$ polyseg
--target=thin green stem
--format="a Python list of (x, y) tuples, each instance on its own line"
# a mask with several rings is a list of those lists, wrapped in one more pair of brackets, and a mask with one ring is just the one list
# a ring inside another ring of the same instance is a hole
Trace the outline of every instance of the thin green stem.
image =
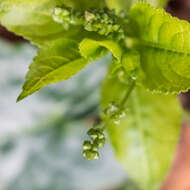
[(132, 81), (129, 87), (129, 88), (126, 93), (123, 99), (120, 104), (120, 107), (123, 108), (124, 108), (127, 101), (129, 97), (135, 86), (135, 81)]

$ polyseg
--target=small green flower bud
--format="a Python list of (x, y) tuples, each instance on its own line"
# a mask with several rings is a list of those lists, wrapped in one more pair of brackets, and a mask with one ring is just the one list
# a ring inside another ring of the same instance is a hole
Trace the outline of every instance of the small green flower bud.
[(121, 119), (116, 119), (113, 121), (115, 125), (119, 125), (121, 121), (119, 120)]
[(64, 17), (71, 15), (71, 12), (69, 10), (65, 9), (63, 9), (62, 12), (62, 16), (66, 16)]
[(99, 147), (99, 145), (98, 144), (94, 142), (93, 146), (92, 147), (93, 152), (94, 151), (98, 151)]
[(123, 111), (122, 110), (120, 114), (119, 115), (120, 120), (121, 119), (125, 117), (126, 115), (127, 114)]
[(83, 156), (88, 160), (98, 159), (99, 157), (99, 153), (95, 151), (90, 150), (86, 150), (84, 151), (83, 152)]
[(92, 139), (96, 139), (98, 136), (98, 130), (91, 128), (87, 133)]
[(102, 139), (106, 137), (105, 136), (104, 133), (100, 130), (98, 132), (98, 139)]
[(63, 9), (58, 7), (56, 9), (55, 7), (53, 14), (53, 18), (55, 22), (62, 23), (63, 21)]
[(92, 149), (92, 145), (90, 141), (85, 141), (83, 144), (83, 150), (88, 150)]
[(54, 10), (54, 14), (57, 15), (61, 15), (62, 13), (62, 8), (56, 7)]
[(111, 102), (108, 106), (108, 107), (104, 112), (107, 116), (111, 116), (115, 114), (119, 109), (119, 107), (113, 102)]
[(96, 16), (94, 14), (87, 11), (85, 11), (85, 19), (86, 21), (90, 21), (94, 19), (95, 19)]
[(100, 29), (98, 33), (101, 35), (106, 35), (106, 30), (107, 29), (103, 28), (101, 30)]
[(53, 16), (54, 21), (59, 22), (57, 23), (62, 23), (65, 29), (69, 29), (69, 26), (72, 25), (83, 25), (83, 22), (84, 18), (82, 17), (82, 13), (79, 11), (72, 10), (72, 8), (68, 7), (58, 7), (54, 9)]
[(115, 120), (119, 120), (125, 117), (126, 115), (125, 111), (117, 111), (119, 112), (115, 113), (116, 114), (111, 117), (111, 118)]
[(92, 26), (92, 25), (93, 24), (89, 23), (85, 25), (85, 29), (88, 31), (96, 31)]
[[(99, 10), (93, 9), (95, 10), (87, 11), (85, 13), (85, 17), (84, 15), (85, 21), (85, 22), (84, 26), (87, 31), (92, 31), (96, 32), (101, 35), (106, 35), (106, 36), (111, 34), (116, 35), (112, 33), (118, 33), (119, 35), (119, 30), (121, 30), (121, 29), (120, 25), (117, 24), (118, 22), (119, 17), (116, 16), (115, 13), (107, 9)], [(123, 33), (123, 30), (122, 31)]]
[(101, 139), (97, 139), (93, 142), (97, 144), (98, 144), (99, 149), (100, 148), (104, 147), (106, 139), (105, 137)]

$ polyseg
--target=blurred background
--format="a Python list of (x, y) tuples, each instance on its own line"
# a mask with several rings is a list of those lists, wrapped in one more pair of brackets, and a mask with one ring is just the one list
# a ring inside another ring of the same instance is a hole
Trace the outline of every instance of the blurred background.
[[(81, 148), (87, 129), (98, 116), (100, 99), (99, 94), (101, 81), (104, 77), (107, 68), (103, 60), (93, 63), (71, 79), (45, 88), (28, 99), (16, 104), (16, 98), (20, 92), (27, 69), (36, 53), (36, 49), (20, 37), (16, 36), (0, 27), (0, 132), (0, 190), (41, 190), (140, 190), (128, 177), (126, 173), (115, 159), (112, 149), (108, 143), (101, 153), (101, 159), (96, 161), (87, 161), (82, 157)], [(184, 122), (181, 138), (178, 149), (171, 172), (164, 184), (161, 190), (186, 190), (190, 189), (190, 129), (188, 124), (190, 122), (187, 118)], [(190, 0), (172, 0), (167, 5), (166, 10), (175, 16), (190, 21)], [(187, 111), (190, 109), (190, 93), (180, 94), (181, 103)], [(103, 59), (111, 59), (108, 56)]]

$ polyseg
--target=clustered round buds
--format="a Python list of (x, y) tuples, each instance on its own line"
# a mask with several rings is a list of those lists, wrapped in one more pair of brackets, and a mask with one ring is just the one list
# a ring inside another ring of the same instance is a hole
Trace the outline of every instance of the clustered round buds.
[(117, 125), (119, 125), (122, 118), (124, 118), (126, 115), (126, 110), (119, 108), (122, 106), (117, 105), (115, 102), (111, 102), (108, 106), (107, 110), (106, 108), (104, 112), (106, 116), (113, 120), (113, 122)]
[(83, 16), (81, 12), (79, 11), (73, 10), (72, 8), (63, 6), (61, 7), (57, 7), (54, 9), (53, 16), (54, 21), (59, 22), (57, 23), (62, 23), (65, 29), (68, 29), (70, 25), (81, 25), (83, 22)]
[[(89, 129), (87, 133), (91, 140), (87, 141), (84, 141), (83, 146), (83, 156), (88, 160), (97, 159), (99, 158), (99, 154), (98, 152), (99, 148), (100, 148), (104, 147), (106, 139), (105, 136), (104, 132), (104, 128), (103, 123), (94, 123), (94, 124), (93, 128)], [(112, 119), (115, 124), (118, 125), (120, 124), (120, 120), (126, 116), (126, 110), (120, 106), (115, 103), (116, 102), (111, 102), (108, 106), (108, 107), (104, 112), (107, 117), (109, 117), (109, 119)]]
[(83, 151), (83, 156), (88, 160), (99, 159), (99, 155), (97, 151), (90, 150), (87, 150)]
[(100, 125), (94, 124), (94, 128), (89, 129), (89, 131), (87, 133), (91, 139), (91, 141), (85, 141), (83, 144), (83, 156), (88, 160), (97, 159), (99, 158), (99, 154), (98, 152), (99, 148), (102, 148), (105, 144), (106, 139), (104, 134), (103, 131), (102, 127)]
[(90, 32), (97, 32), (98, 34), (107, 36), (109, 35), (114, 36), (120, 39), (124, 38), (124, 31), (121, 26), (120, 19), (121, 21), (120, 17), (116, 16), (115, 12), (112, 10), (106, 9), (106, 8), (101, 10), (95, 9), (93, 9), (83, 12), (75, 10), (69, 7), (61, 6), (63, 7), (58, 7), (54, 9), (53, 16), (54, 21), (63, 24), (63, 25), (65, 29), (69, 29), (69, 26), (74, 25), (80, 25), (84, 27), (84, 29)]
[(113, 33), (118, 33), (122, 34), (123, 32), (122, 28), (121, 27), (118, 23), (118, 17), (116, 16), (114, 11), (110, 11), (109, 9), (105, 9), (101, 10), (94, 9), (85, 12), (85, 29), (88, 31), (92, 31), (96, 32), (101, 35), (106, 35), (106, 36)]

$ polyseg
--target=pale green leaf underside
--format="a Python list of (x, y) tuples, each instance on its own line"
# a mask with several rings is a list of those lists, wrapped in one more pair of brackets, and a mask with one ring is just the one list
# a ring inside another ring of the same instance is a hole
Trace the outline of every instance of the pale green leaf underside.
[(11, 31), (28, 39), (35, 43), (40, 44), (42, 44), (51, 39), (54, 39), (60, 35), (63, 35), (63, 27), (59, 24), (54, 22), (51, 15), (52, 11), (52, 9), (56, 6), (57, 2), (58, 1), (43, 0), (39, 1), (33, 0), (27, 1), (29, 0), (0, 0), (0, 23), (4, 26)]
[[(144, 190), (158, 190), (160, 185), (167, 174), (170, 167), (178, 139), (180, 129), (181, 111), (180, 103), (175, 96), (167, 96), (155, 94), (154, 95), (142, 88), (138, 87), (132, 93), (128, 100), (127, 107), (128, 110), (125, 118), (122, 120), (120, 125), (115, 125), (111, 122), (107, 121), (107, 130), (117, 158), (125, 168), (129, 174), (139, 185)], [(114, 101), (120, 103), (125, 94), (128, 87), (124, 84), (119, 82), (117, 78), (108, 78), (104, 83), (102, 93), (102, 108), (105, 109), (110, 101)]]
[[(86, 32), (79, 26), (70, 26), (69, 30), (65, 30), (62, 24), (56, 23), (53, 19), (52, 14), (55, 7), (64, 3), (68, 4), (70, 6), (77, 7), (81, 8), (82, 4), (84, 9), (84, 3), (79, 4), (78, 0), (69, 1), (65, 0), (41, 0), (40, 2), (35, 0), (0, 0), (0, 23), (4, 26), (9, 30), (19, 35), (20, 35), (34, 43), (41, 46), (42, 45), (47, 44), (50, 40), (54, 40), (60, 38), (71, 38), (77, 40), (81, 40), (83, 36), (89, 34)], [(92, 3), (86, 4), (86, 7), (96, 6), (98, 7), (102, 7), (101, 2), (96, 1), (96, 3)], [(85, 0), (80, 2), (86, 2)]]
[(133, 33), (133, 37), (137, 38), (141, 45), (139, 49), (142, 58), (141, 62), (142, 68), (145, 73), (146, 77), (144, 83), (150, 90), (169, 92), (176, 93), (190, 89), (190, 25), (187, 21), (180, 20), (168, 14), (162, 9), (154, 9), (149, 5), (145, 3), (136, 3), (132, 8), (129, 13), (130, 21), (131, 19), (130, 25), (132, 28)]
[(81, 55), (90, 60), (94, 60), (98, 58), (100, 58), (106, 54), (109, 50), (112, 54), (117, 60), (119, 62), (121, 61), (122, 51), (122, 50), (118, 44), (118, 43), (115, 42), (110, 40), (98, 41), (90, 39), (85, 39), (80, 43), (79, 47)]
[(34, 60), (30, 67), (26, 77), (26, 81), (23, 87), (23, 91), (22, 92), (18, 98), (18, 102), (19, 101), (37, 91), (47, 85), (64, 80), (68, 79), (77, 73), (85, 67), (88, 63), (84, 58), (82, 58), (78, 52), (78, 44), (70, 40), (63, 39), (59, 39), (59, 40), (51, 42), (50, 44), (40, 50), (39, 51), (37, 56)]

